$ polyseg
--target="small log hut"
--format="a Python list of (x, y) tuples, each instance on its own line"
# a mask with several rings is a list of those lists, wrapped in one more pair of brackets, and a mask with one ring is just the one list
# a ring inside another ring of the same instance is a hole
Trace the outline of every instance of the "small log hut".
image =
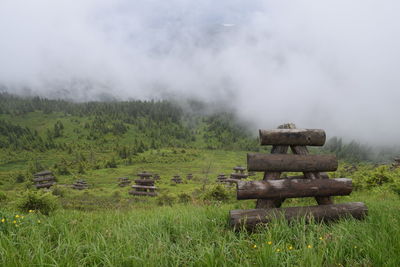
[(49, 188), (55, 184), (56, 184), (56, 179), (51, 171), (46, 170), (46, 171), (39, 172), (35, 174), (34, 173), (34, 177), (33, 181), (36, 183), (35, 186), (37, 189), (44, 188)]
[[(326, 155), (309, 155), (306, 145), (315, 146), (322, 146), (325, 142), (326, 136), (324, 130), (314, 129), (296, 129), (295, 124), (285, 124), (274, 130), (260, 130), (260, 139), (261, 145), (273, 145), (271, 154), (249, 153), (247, 157), (249, 171), (264, 171), (264, 177), (263, 181), (237, 181), (237, 199), (257, 199), (256, 209), (246, 210), (230, 210), (230, 224), (235, 228), (240, 227), (251, 229), (262, 223), (267, 223), (279, 215), (290, 221), (304, 216), (308, 220), (312, 218), (316, 221), (333, 221), (343, 217), (351, 216), (357, 219), (363, 219), (367, 214), (368, 210), (364, 203), (359, 202), (334, 204), (331, 196), (338, 196), (349, 195), (352, 190), (352, 179), (342, 178), (330, 179), (325, 172), (337, 170), (338, 162), (334, 156)], [(296, 198), (299, 197), (315, 197), (319, 206), (279, 208), (286, 198)], [(303, 172), (303, 175), (279, 179), (283, 171)], [(286, 154), (289, 148), (293, 151), (292, 155)]]
[(144, 171), (145, 172), (139, 173), (136, 175), (140, 178), (135, 180), (135, 185), (132, 185), (133, 190), (129, 192), (129, 194), (137, 196), (150, 196), (152, 197), (157, 196), (155, 181), (152, 177), (152, 174)]
[(80, 179), (76, 181), (72, 186), (73, 189), (80, 190), (88, 189), (89, 186), (85, 180), (81, 179)]
[(117, 178), (118, 180), (118, 185), (121, 187), (125, 187), (131, 184), (131, 182), (128, 177), (121, 177)]
[(183, 183), (182, 178), (178, 175), (174, 175), (172, 179), (170, 180), (174, 183), (179, 184)]

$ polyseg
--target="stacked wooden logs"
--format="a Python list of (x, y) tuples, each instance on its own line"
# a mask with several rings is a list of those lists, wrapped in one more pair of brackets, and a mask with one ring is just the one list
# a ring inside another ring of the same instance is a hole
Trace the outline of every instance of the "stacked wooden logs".
[[(334, 204), (331, 196), (338, 196), (349, 195), (352, 190), (352, 179), (342, 178), (330, 179), (325, 172), (334, 171), (338, 168), (338, 163), (335, 157), (330, 155), (309, 155), (306, 145), (321, 146), (325, 143), (325, 132), (321, 130), (298, 129), (292, 124), (286, 124), (275, 130), (260, 130), (260, 137), (261, 145), (273, 145), (271, 154), (249, 153), (247, 159), (249, 171), (264, 171), (264, 181), (237, 181), (237, 199), (258, 199), (256, 209), (248, 210), (230, 210), (230, 219), (232, 227), (243, 227), (250, 229), (261, 223), (267, 223), (273, 219), (280, 216), (289, 221), (304, 217), (308, 220), (312, 218), (316, 221), (331, 221), (350, 216), (360, 220), (367, 215), (367, 207), (361, 202)], [(286, 198), (297, 198), (300, 197), (315, 197), (319, 206), (279, 208)], [(303, 172), (303, 175), (287, 177), (286, 179), (280, 179), (281, 173), (285, 171), (296, 172)], [(286, 154), (289, 147), (294, 154)]]
[(222, 183), (228, 182), (227, 181), (228, 177), (224, 175), (226, 174), (222, 173), (218, 175), (217, 178), (217, 182)]
[(392, 164), (391, 168), (392, 170), (400, 167), (400, 158), (395, 158), (393, 159), (394, 161)]
[(231, 180), (232, 179), (239, 180), (244, 179), (248, 177), (248, 174), (246, 174), (243, 172), (247, 169), (246, 168), (238, 166), (236, 167), (233, 168), (233, 169), (235, 172), (230, 175)]
[(125, 187), (131, 184), (131, 182), (128, 177), (119, 177), (118, 180), (119, 183), (117, 184), (121, 187)]
[(173, 183), (180, 184), (182, 183), (182, 178), (178, 175), (174, 175), (172, 179), (171, 180)]
[(81, 179), (80, 179), (76, 181), (72, 186), (73, 189), (80, 190), (88, 189), (89, 186), (88, 185), (86, 181)]
[(56, 178), (54, 177), (52, 172), (47, 170), (48, 171), (44, 171), (34, 174), (34, 179), (32, 180), (36, 183), (35, 186), (37, 189), (44, 188), (49, 188), (55, 184), (56, 184)]
[(140, 178), (135, 180), (135, 185), (132, 185), (133, 190), (129, 192), (129, 194), (137, 196), (157, 196), (156, 188), (154, 179), (152, 179), (152, 173), (143, 172), (136, 175)]

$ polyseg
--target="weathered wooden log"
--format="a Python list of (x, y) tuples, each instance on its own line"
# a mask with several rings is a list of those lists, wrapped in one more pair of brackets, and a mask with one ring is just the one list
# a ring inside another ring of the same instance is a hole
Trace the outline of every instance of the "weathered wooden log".
[[(286, 176), (282, 176), (282, 178), (291, 179), (309, 179), (311, 178), (307, 178), (304, 174), (302, 175)], [(320, 175), (321, 179), (329, 179), (329, 177), (327, 173), (323, 172), (321, 172)]]
[(151, 173), (143, 172), (142, 173), (138, 173), (137, 176), (142, 177), (150, 177), (153, 175)]
[(156, 180), (150, 179), (136, 179), (135, 182), (136, 184), (143, 185), (154, 185), (155, 181)]
[(49, 188), (55, 184), (57, 183), (54, 182), (50, 182), (46, 183), (37, 184), (34, 186), (38, 189), (43, 188)]
[(302, 207), (275, 208), (267, 209), (237, 210), (230, 210), (230, 223), (232, 227), (239, 227), (243, 226), (248, 229), (252, 229), (258, 224), (263, 223), (267, 223), (274, 219), (283, 217), (288, 221), (290, 221), (305, 217), (307, 221), (313, 220), (317, 222), (323, 221), (325, 222), (337, 220), (344, 217), (352, 217), (356, 219), (362, 219), (367, 215), (368, 209), (363, 202), (355, 202), (351, 203), (334, 204)]
[(229, 176), (233, 179), (244, 179), (248, 177), (248, 175), (243, 173), (233, 173)]
[(286, 198), (304, 197), (337, 196), (349, 195), (352, 191), (352, 180), (345, 178), (338, 178), (334, 179), (284, 179), (274, 180), (252, 181), (237, 181), (237, 200), (246, 199), (263, 199)]
[(55, 181), (55, 177), (53, 176), (44, 176), (46, 177), (42, 177), (34, 178), (33, 181), (36, 182), (51, 181)]
[(296, 145), (307, 146), (305, 145), (314, 146), (323, 146), (326, 140), (326, 135), (324, 130), (318, 129), (274, 129), (272, 130), (259, 130), (259, 134), (260, 140), (261, 145)]
[(284, 171), (301, 172), (299, 171), (306, 172), (334, 171), (338, 168), (338, 163), (335, 156), (331, 155), (305, 155), (283, 154), (272, 154), (252, 153), (248, 153), (247, 156), (248, 169), (251, 171), (259, 171), (280, 172)]
[(155, 190), (156, 188), (156, 186), (151, 186), (137, 185), (133, 185), (130, 187), (140, 189), (150, 189)]
[(131, 191), (128, 193), (132, 195), (143, 196), (151, 196), (153, 197), (157, 196), (158, 193), (156, 192), (152, 192), (136, 191)]
[(48, 170), (44, 170), (46, 171), (39, 172), (33, 175), (36, 177), (50, 175), (54, 174), (50, 171)]

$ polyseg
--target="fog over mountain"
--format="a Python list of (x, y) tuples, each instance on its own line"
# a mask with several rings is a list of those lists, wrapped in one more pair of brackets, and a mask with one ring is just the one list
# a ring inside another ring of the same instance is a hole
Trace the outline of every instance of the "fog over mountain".
[(253, 122), (254, 127), (271, 128), (283, 122), (295, 122), (299, 127), (324, 128), (330, 136), (339, 135), (374, 144), (400, 143), (400, 126), (398, 122), (400, 94), (400, 21), (400, 2), (392, 0), (381, 1), (363, 0), (343, 1), (280, 0), (252, 1), (227, 0), (215, 1), (206, 0), (200, 1), (175, 0), (167, 1), (143, 0), (100, 0), (60, 1), (42, 0), (31, 1), (13, 0), (1, 0), (0, 5), (0, 83), (5, 91), (26, 95), (38, 95), (54, 98), (65, 98), (79, 101), (96, 100), (111, 97), (120, 100), (132, 99), (193, 98), (209, 102), (220, 102), (234, 108), (241, 119)]

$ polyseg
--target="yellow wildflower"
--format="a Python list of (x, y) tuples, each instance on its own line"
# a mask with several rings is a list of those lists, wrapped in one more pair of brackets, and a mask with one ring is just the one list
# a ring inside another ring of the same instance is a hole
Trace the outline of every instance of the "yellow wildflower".
[(39, 220), (36, 222), (41, 223), (41, 221)]
[(29, 210), (29, 213), (33, 213), (35, 211), (33, 210)]
[(268, 245), (272, 245), (272, 241), (268, 241), (267, 243)]
[(3, 224), (5, 221), (4, 217), (1, 221)]
[(289, 246), (288, 249), (291, 250), (294, 248), (291, 246)]
[(257, 248), (257, 245), (255, 244), (254, 243), (253, 248)]
[(13, 223), (16, 224), (17, 222), (18, 221), (14, 220)]
[(276, 252), (280, 252), (280, 249), (278, 248), (277, 247)]
[(312, 248), (312, 245), (308, 245), (307, 248)]
[(19, 218), (20, 216), (19, 215), (15, 215), (15, 218)]
[(323, 240), (323, 237), (319, 237), (320, 240)]
[(354, 246), (354, 248), (357, 248), (357, 246)]

